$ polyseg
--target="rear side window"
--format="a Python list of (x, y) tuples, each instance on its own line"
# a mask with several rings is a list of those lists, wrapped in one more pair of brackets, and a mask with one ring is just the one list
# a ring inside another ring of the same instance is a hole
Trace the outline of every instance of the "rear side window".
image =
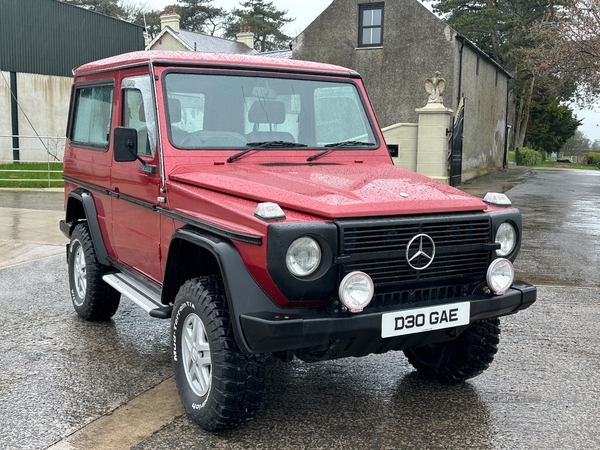
[(114, 89), (112, 85), (103, 85), (101, 86), (90, 86), (77, 88), (75, 92), (75, 97), (73, 119), (73, 124), (70, 136), (71, 141), (87, 146), (108, 148)]

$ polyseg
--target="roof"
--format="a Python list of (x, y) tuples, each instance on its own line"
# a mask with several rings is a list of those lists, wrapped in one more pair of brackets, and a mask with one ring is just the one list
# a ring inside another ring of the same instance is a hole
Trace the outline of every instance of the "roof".
[(335, 65), (296, 60), (249, 55), (243, 55), (227, 53), (215, 53), (178, 51), (139, 51), (124, 54), (92, 62), (81, 66), (74, 70), (74, 75), (79, 76), (123, 68), (146, 66), (150, 63), (163, 66), (168, 65), (177, 66), (243, 69), (253, 68), (258, 70), (280, 72), (292, 72), (360, 77), (354, 70)]
[(188, 44), (189, 47), (195, 51), (221, 53), (250, 54), (259, 54), (256, 50), (247, 46), (246, 44), (239, 42), (209, 35), (181, 30), (178, 34), (182, 41)]
[(287, 59), (291, 59), (292, 57), (292, 50), (274, 50), (276, 51), (272, 51), (260, 53), (261, 56), (271, 58)]
[(250, 54), (258, 54), (257, 51), (240, 42), (213, 36), (205, 34), (181, 30), (177, 32), (172, 29), (167, 25), (151, 42), (146, 48), (149, 49), (167, 33), (171, 35), (185, 47), (192, 51), (216, 53)]

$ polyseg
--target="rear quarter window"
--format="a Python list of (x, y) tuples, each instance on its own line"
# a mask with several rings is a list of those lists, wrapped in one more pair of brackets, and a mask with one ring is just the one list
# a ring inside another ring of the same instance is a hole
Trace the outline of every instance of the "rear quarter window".
[(108, 149), (113, 104), (114, 88), (112, 85), (103, 85), (99, 86), (87, 86), (75, 89), (75, 95), (73, 117), (71, 132), (69, 137), (72, 142), (86, 146), (103, 149)]

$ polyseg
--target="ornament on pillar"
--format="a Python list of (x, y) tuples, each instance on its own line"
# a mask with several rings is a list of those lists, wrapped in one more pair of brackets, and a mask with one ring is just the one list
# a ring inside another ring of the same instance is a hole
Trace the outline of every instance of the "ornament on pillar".
[(441, 72), (436, 71), (434, 77), (428, 78), (425, 81), (425, 90), (429, 95), (428, 102), (427, 106), (443, 106), (443, 98), (442, 96), (445, 91), (446, 87), (446, 80), (443, 78), (441, 78)]

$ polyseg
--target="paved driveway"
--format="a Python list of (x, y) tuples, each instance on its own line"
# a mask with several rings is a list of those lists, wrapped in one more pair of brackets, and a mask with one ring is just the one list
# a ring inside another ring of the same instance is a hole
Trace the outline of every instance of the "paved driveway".
[[(69, 302), (63, 239), (56, 225), (58, 211), (42, 212), (52, 201), (21, 200), (18, 217), (46, 217), (35, 235), (50, 234), (38, 242), (56, 249), (56, 256), (31, 253), (31, 260), (0, 269), (0, 448), (134, 448), (138, 449), (191, 448), (239, 449), (272, 448), (358, 448), (365, 449), (428, 448), (525, 449), (571, 448), (600, 449), (600, 284), (598, 280), (600, 172), (537, 170), (533, 172), (511, 172), (496, 180), (484, 179), (466, 186), (467, 190), (508, 189), (508, 195), (524, 214), (524, 244), (516, 266), (523, 279), (539, 283), (538, 301), (528, 311), (504, 318), (499, 352), (489, 371), (465, 384), (448, 387), (419, 378), (400, 352), (312, 364), (269, 362), (264, 401), (255, 420), (230, 432), (207, 434), (184, 415), (172, 382), (168, 341), (168, 323), (151, 319), (124, 299), (112, 322), (89, 324), (76, 317)], [(5, 220), (0, 218), (0, 236), (6, 237), (17, 219)], [(9, 208), (6, 192), (0, 192), (0, 208)], [(23, 249), (32, 248), (27, 238), (22, 238)]]

